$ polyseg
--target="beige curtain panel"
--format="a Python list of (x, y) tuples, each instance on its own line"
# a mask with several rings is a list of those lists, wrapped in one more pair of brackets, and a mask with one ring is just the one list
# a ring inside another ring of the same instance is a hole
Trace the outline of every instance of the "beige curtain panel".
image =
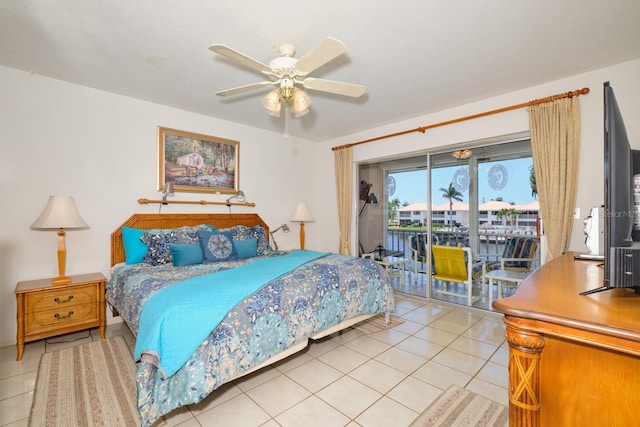
[(352, 191), (352, 182), (351, 175), (353, 156), (353, 151), (351, 147), (347, 147), (342, 149), (334, 151), (338, 214), (340, 233), (340, 246), (339, 253), (347, 255), (350, 255), (350, 241), (349, 239), (351, 231)]
[(579, 101), (577, 96), (543, 102), (533, 101), (529, 108), (529, 116), (533, 157), (540, 208), (547, 244), (547, 260), (557, 257), (567, 250), (572, 230), (576, 196), (580, 146), (580, 130), (581, 126)]

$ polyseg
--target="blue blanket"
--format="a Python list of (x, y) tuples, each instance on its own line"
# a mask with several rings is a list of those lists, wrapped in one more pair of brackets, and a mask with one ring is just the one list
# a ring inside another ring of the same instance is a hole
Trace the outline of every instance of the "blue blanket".
[(160, 290), (145, 303), (141, 315), (134, 355), (135, 360), (139, 360), (143, 352), (157, 356), (159, 367), (166, 377), (172, 376), (189, 358), (211, 332), (234, 306), (267, 283), (310, 261), (327, 255), (327, 253), (300, 250), (278, 257), (261, 259), (239, 267), (189, 279)]

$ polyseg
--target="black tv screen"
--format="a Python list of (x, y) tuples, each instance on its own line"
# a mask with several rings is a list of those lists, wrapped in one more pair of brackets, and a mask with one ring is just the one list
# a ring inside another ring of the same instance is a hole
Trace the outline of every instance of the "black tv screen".
[(582, 293), (587, 294), (613, 288), (635, 288), (637, 293), (640, 289), (640, 243), (633, 240), (634, 214), (634, 197), (633, 193), (634, 167), (633, 156), (638, 157), (639, 152), (631, 149), (627, 135), (622, 115), (618, 106), (614, 92), (609, 82), (604, 82), (604, 89), (604, 272), (603, 287)]
[(616, 286), (610, 280), (611, 275), (609, 271), (611, 267), (610, 253), (612, 247), (627, 247), (632, 245), (633, 211), (633, 191), (632, 154), (623, 119), (618, 106), (613, 89), (608, 82), (604, 82), (604, 146), (605, 212), (605, 285)]

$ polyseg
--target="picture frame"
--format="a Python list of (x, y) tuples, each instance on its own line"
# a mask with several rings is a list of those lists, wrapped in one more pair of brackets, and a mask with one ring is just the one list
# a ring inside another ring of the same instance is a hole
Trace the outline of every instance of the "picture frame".
[(239, 141), (158, 126), (158, 133), (158, 191), (162, 191), (166, 183), (172, 183), (175, 192), (197, 192), (221, 194), (226, 193), (237, 193), (239, 189)]

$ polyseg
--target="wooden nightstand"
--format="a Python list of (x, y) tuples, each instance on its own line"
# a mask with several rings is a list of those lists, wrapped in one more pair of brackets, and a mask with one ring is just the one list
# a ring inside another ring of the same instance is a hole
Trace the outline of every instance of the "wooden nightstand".
[(66, 284), (53, 285), (50, 279), (46, 279), (18, 282), (15, 291), (17, 302), (17, 360), (22, 360), (24, 349), (24, 343), (52, 336), (73, 332), (96, 327), (100, 327), (100, 338), (104, 340), (106, 323), (104, 293), (107, 280), (101, 273), (94, 273), (81, 275), (71, 276), (71, 282)]

